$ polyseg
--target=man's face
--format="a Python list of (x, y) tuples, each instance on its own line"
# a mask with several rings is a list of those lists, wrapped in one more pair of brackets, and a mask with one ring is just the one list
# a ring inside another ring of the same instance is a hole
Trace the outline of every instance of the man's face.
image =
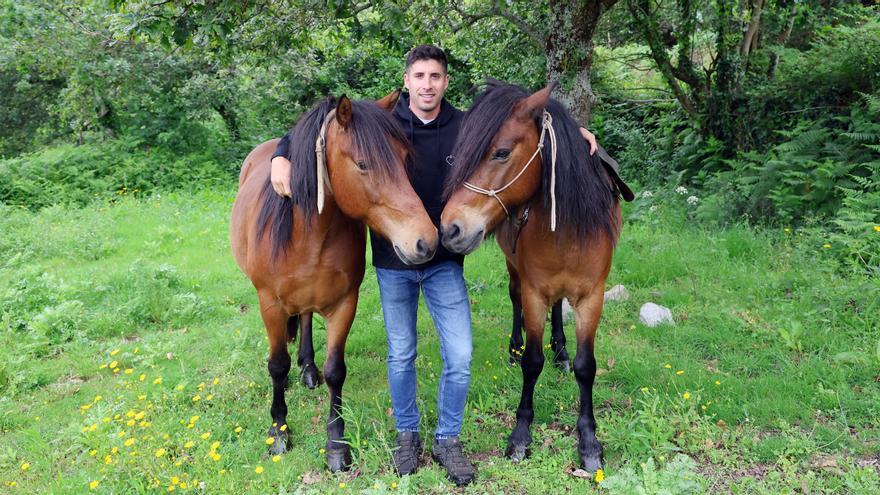
[(404, 85), (410, 93), (410, 106), (426, 114), (434, 112), (439, 106), (448, 86), (448, 75), (439, 61), (431, 59), (415, 61), (404, 74)]

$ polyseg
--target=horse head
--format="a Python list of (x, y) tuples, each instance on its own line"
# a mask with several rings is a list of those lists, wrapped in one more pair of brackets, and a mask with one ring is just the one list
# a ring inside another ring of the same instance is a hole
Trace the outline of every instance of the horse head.
[(552, 88), (549, 86), (530, 95), (518, 93), (492, 94), (491, 88), (478, 97), (464, 118), (453, 154), (455, 158), (454, 169), (446, 182), (446, 194), (449, 198), (441, 217), (441, 236), (445, 247), (451, 251), (467, 254), (476, 249), (488, 234), (492, 232), (505, 218), (512, 214), (512, 208), (524, 203), (534, 196), (541, 186), (542, 169), (541, 152), (543, 146), (542, 131), (536, 124), (543, 114)]
[(328, 181), (335, 202), (344, 214), (367, 224), (372, 230), (388, 239), (392, 244), (399, 258), (406, 264), (419, 264), (429, 261), (437, 250), (438, 233), (419, 198), (410, 184), (406, 170), (406, 160), (410, 150), (406, 137), (391, 113), (400, 93), (396, 91), (376, 102), (351, 100), (343, 95), (338, 101), (335, 111), (326, 123), (326, 165)]

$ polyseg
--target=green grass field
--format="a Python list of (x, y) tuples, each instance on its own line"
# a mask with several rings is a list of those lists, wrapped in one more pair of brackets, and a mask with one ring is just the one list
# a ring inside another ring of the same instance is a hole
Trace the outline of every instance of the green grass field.
[[(355, 460), (352, 472), (332, 476), (323, 466), (327, 390), (307, 390), (293, 379), (287, 397), (293, 450), (278, 459), (269, 457), (264, 439), (269, 423), (270, 381), (266, 368), (267, 345), (253, 289), (235, 265), (228, 247), (227, 222), (232, 190), (136, 198), (75, 210), (48, 208), (38, 213), (0, 207), (0, 493), (444, 493), (453, 489), (430, 459), (417, 474), (400, 480), (388, 463), (394, 436), (385, 371), (384, 331), (374, 272), (368, 267), (355, 324), (348, 342), (345, 418)], [(597, 337), (599, 372), (594, 390), (599, 435), (606, 453), (605, 480), (599, 484), (576, 473), (576, 382), (547, 363), (537, 388), (533, 456), (517, 466), (501, 456), (513, 420), (521, 383), (520, 370), (506, 364), (510, 312), (503, 256), (491, 242), (466, 260), (466, 274), (473, 305), (475, 348), (472, 383), (462, 438), (478, 467), (478, 479), (465, 493), (879, 493), (880, 477), (880, 282), (865, 275), (843, 273), (810, 236), (742, 227), (714, 230), (689, 225), (682, 215), (661, 211), (625, 225), (608, 284), (625, 284), (632, 296), (626, 303), (607, 303)], [(420, 354), (417, 361), (424, 432), (431, 432), (436, 421), (436, 388), (441, 366), (436, 335), (423, 307), (419, 315)], [(649, 300), (671, 307), (678, 324), (651, 329), (638, 323), (638, 307)], [(315, 335), (318, 363), (323, 363), (323, 323), (318, 320)]]

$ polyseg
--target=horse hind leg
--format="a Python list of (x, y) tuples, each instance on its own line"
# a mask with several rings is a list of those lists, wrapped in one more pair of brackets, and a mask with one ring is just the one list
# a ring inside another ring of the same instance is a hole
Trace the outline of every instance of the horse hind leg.
[(287, 348), (288, 330), (287, 325), (289, 316), (280, 305), (269, 296), (260, 296), (260, 309), (264, 324), (266, 328), (269, 342), (269, 351), (268, 370), (273, 384), (273, 397), (270, 411), (272, 422), (268, 435), (273, 441), (269, 448), (271, 455), (282, 454), (287, 450), (289, 435), (286, 419), (287, 409), (285, 398), (285, 391), (287, 384), (291, 361)]
[(327, 355), (324, 365), (324, 374), (330, 398), (330, 407), (327, 424), (327, 442), (325, 452), (327, 464), (331, 472), (336, 472), (348, 470), (352, 461), (349, 445), (344, 439), (345, 424), (342, 415), (342, 388), (347, 374), (347, 370), (344, 358), (345, 345), (355, 314), (357, 303), (358, 294), (356, 291), (350, 295), (336, 308), (332, 311), (326, 321), (327, 327)]
[(530, 455), (530, 446), (532, 442), (530, 427), (534, 417), (534, 389), (544, 365), (543, 342), (544, 324), (548, 307), (539, 294), (529, 291), (523, 291), (522, 301), (523, 307), (523, 318), (526, 331), (526, 340), (521, 362), (523, 381), (521, 399), (516, 412), (516, 424), (508, 439), (508, 445), (504, 454), (515, 462), (521, 461)]
[(567, 373), (571, 371), (570, 357), (566, 349), (566, 340), (564, 332), (562, 308), (562, 299), (554, 303), (551, 312), (551, 340), (550, 338), (551, 349), (554, 354), (554, 363), (557, 368)]
[(577, 320), (576, 334), (577, 350), (574, 362), (574, 372), (578, 383), (580, 395), (580, 405), (577, 425), (578, 437), (578, 451), (581, 468), (590, 472), (595, 472), (603, 467), (603, 448), (596, 436), (596, 423), (593, 411), (593, 399), (592, 392), (597, 366), (594, 353), (595, 334), (601, 315), (603, 304), (603, 294), (601, 290), (596, 290), (579, 302), (576, 308)]
[[(296, 318), (301, 329), (297, 363), (300, 368), (300, 378), (303, 385), (310, 389), (314, 389), (320, 385), (321, 381), (321, 377), (314, 359), (315, 354), (313, 344), (313, 313), (304, 313)], [(288, 321), (288, 334), (293, 326), (293, 336), (296, 332), (296, 322), (291, 323), (294, 318)]]

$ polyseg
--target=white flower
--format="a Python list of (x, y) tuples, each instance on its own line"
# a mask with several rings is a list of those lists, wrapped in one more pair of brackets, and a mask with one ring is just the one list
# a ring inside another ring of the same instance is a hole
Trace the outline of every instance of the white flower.
[(699, 202), (699, 198), (695, 196), (689, 196), (686, 200), (689, 205), (695, 205)]
[(688, 193), (688, 191), (686, 187), (682, 186), (678, 186), (674, 191), (680, 195), (684, 195)]
[(656, 212), (658, 208), (656, 205), (652, 205), (649, 209), (650, 212)]
[(641, 192), (641, 196), (644, 198), (649, 198), (653, 196), (653, 193), (650, 191), (648, 190)]

